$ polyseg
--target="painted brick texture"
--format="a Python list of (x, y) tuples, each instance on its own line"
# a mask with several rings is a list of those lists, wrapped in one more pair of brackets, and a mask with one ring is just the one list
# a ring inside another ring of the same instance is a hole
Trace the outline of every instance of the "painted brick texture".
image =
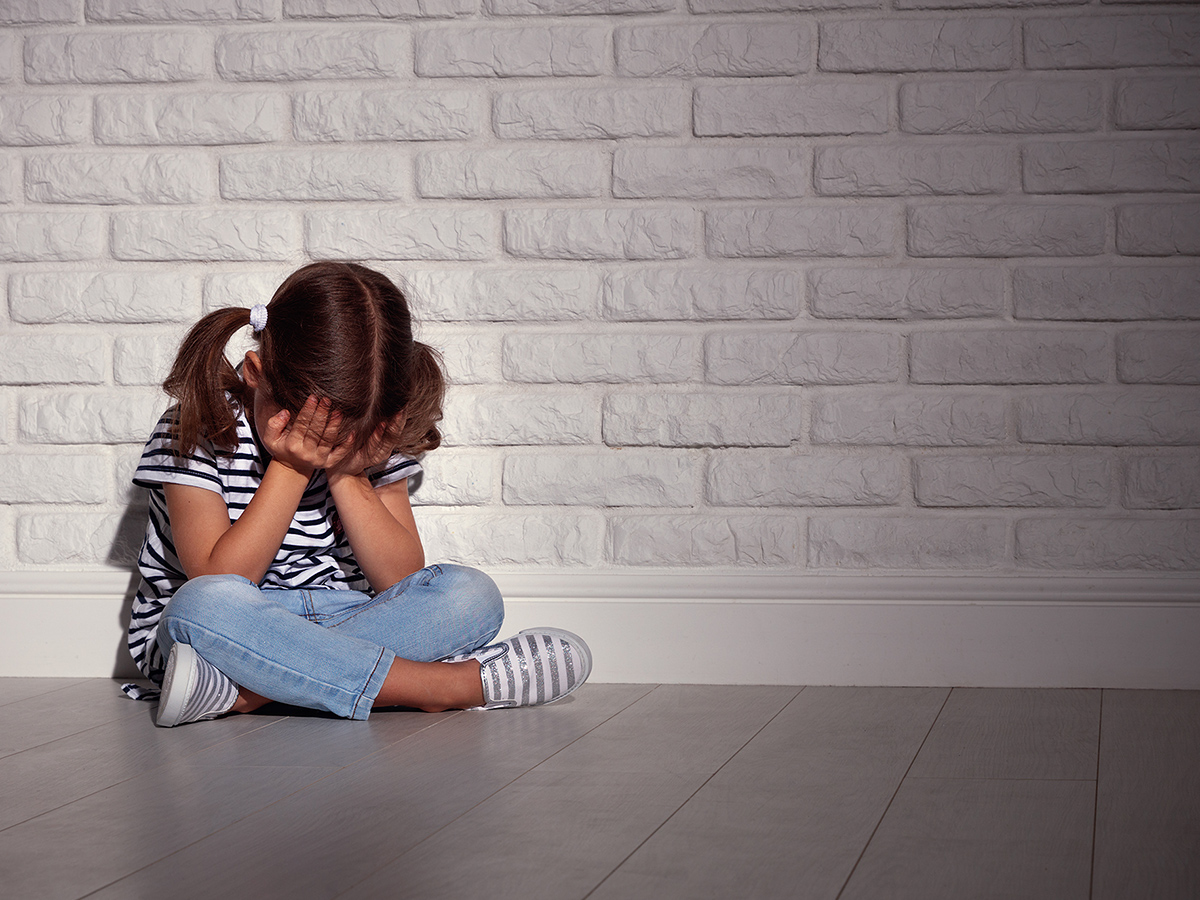
[(430, 557), (510, 568), (623, 569), (692, 567), (780, 572), (1200, 573), (1200, 17), (1191, 3), (1079, 5), (1038, 0), (137, 0), (21, 0), (0, 10), (0, 562), (24, 570), (123, 565), (138, 539), (144, 498), (127, 484), (140, 445), (166, 401), (159, 386), (185, 328), (207, 309), (264, 301), (285, 274), (309, 259), (357, 258), (403, 282), (424, 338), (443, 352), (450, 381), (442, 448), (430, 455), (412, 499)]

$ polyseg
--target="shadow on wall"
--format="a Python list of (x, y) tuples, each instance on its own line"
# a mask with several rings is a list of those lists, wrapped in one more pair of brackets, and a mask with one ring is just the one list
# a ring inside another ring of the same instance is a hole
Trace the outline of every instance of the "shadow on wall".
[(144, 491), (138, 489), (128, 502), (119, 520), (113, 541), (105, 558), (106, 563), (115, 568), (128, 571), (129, 577), (120, 608), (119, 619), (122, 636), (116, 648), (112, 673), (114, 678), (142, 678), (132, 660), (125, 639), (130, 623), (132, 604), (140, 583), (140, 574), (137, 569), (137, 557), (140, 550), (148, 518), (148, 503)]

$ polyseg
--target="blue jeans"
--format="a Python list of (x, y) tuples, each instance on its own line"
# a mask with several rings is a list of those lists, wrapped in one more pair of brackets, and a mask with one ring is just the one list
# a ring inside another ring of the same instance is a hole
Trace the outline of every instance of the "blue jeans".
[(503, 620), (503, 601), (493, 581), (479, 570), (455, 565), (436, 565), (422, 569), (375, 596), (349, 590), (263, 590), (248, 579), (235, 575), (202, 576), (186, 582), (166, 605), (157, 630), (157, 641), (165, 657), (176, 640), (191, 645), (198, 654), (243, 688), (284, 703), (329, 711), (345, 718), (366, 719), (395, 657), (418, 661), (432, 661), (478, 649), (493, 640)]

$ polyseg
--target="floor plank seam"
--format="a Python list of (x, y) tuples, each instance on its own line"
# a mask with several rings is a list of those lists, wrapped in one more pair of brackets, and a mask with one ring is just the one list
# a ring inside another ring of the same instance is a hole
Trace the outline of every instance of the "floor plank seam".
[(362, 877), (338, 893), (335, 897), (342, 897), (373, 877), (379, 872), (420, 847), (465, 817), (470, 815), (477, 809), (539, 766), (558, 755), (657, 690), (661, 685), (655, 684), (649, 690), (635, 698), (548, 756), (532, 765), (456, 816), (447, 821), (443, 825), (397, 855), (384, 861)]
[(1091, 849), (1089, 871), (1088, 896), (1090, 900), (1094, 896), (1096, 864), (1096, 848), (1099, 814), (1101, 749), (1103, 740), (1104, 704), (1107, 691), (1102, 689), (1100, 695), (1100, 705), (1097, 725), (1096, 760)]
[(908, 778), (912, 768), (933, 731), (947, 704), (954, 689), (947, 690), (937, 714), (933, 718), (928, 729), (920, 744), (917, 748), (903, 774), (898, 781), (889, 800), (854, 862), (835, 898), (837, 900), (843, 895), (877, 833), (892, 806), (902, 786)]
[(682, 809), (721, 771), (799, 697), (806, 687), (801, 686), (794, 696), (786, 703), (759, 728), (716, 769), (681, 803), (632, 850), (621, 860), (598, 882), (580, 900), (587, 900), (614, 874), (618, 871)]

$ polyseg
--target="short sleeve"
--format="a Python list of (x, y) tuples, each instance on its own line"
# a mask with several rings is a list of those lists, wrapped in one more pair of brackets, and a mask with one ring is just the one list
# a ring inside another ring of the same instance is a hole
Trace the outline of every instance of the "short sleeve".
[(160, 418), (146, 444), (132, 482), (141, 487), (152, 488), (165, 483), (181, 484), (203, 488), (223, 495), (224, 491), (216, 460), (207, 447), (198, 447), (187, 457), (180, 456), (172, 450), (171, 427), (174, 421), (174, 407)]
[(416, 475), (422, 471), (420, 463), (415, 459), (397, 453), (381, 464), (368, 468), (366, 472), (372, 487), (381, 487)]

